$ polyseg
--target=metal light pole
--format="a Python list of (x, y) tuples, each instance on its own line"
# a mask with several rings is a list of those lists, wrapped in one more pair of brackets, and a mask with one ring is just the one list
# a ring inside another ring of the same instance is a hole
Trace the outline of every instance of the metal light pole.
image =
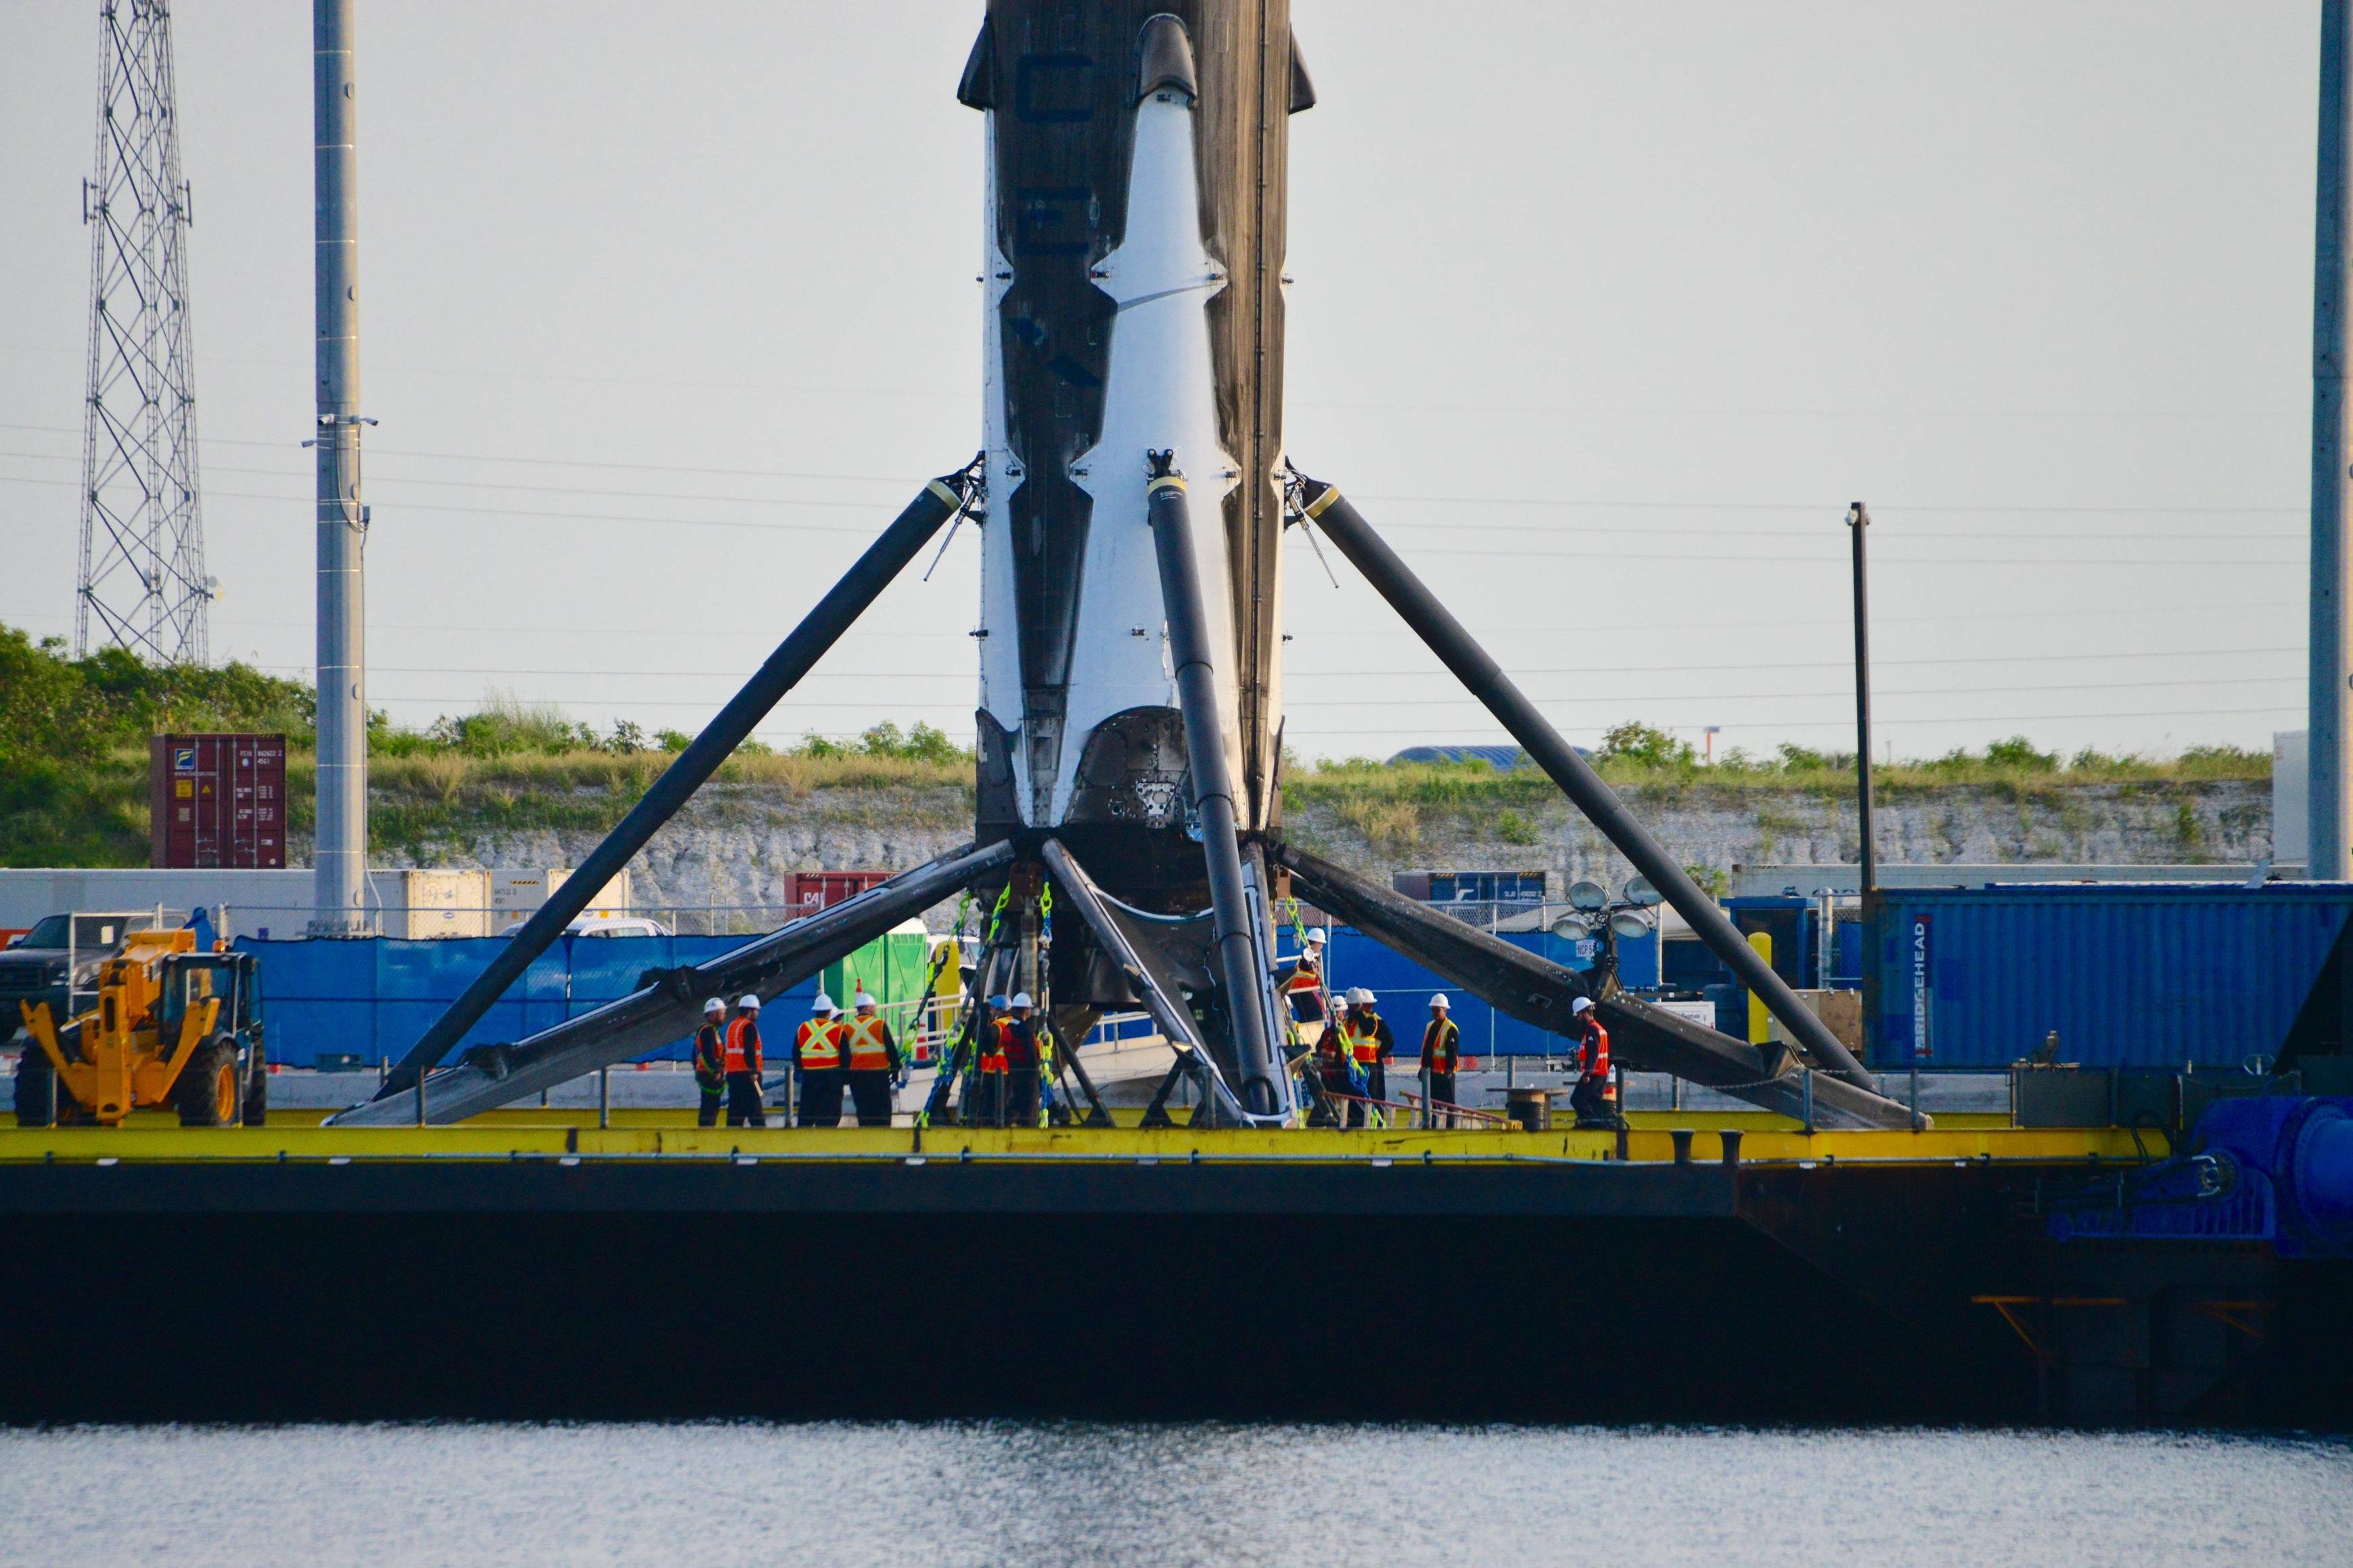
[(1858, 500), (1852, 503), (1845, 520), (1851, 531), (1856, 706), (1857, 710), (1857, 766), (1860, 847), (1859, 884), (1867, 911), (1875, 889), (1875, 847), (1873, 839), (1869, 640), (1867, 605), (1866, 535), (1870, 521), (1865, 504)]
[(367, 714), (364, 697), (364, 547), (368, 515), (361, 499), (354, 86), (352, 48), (353, 0), (314, 0), (314, 264), (316, 329), (317, 588), (316, 613), (317, 718), (314, 934), (329, 936), (366, 935), (371, 925), (365, 902)]
[(2348, 679), (2353, 677), (2353, 645), (2348, 645), (2347, 518), (2348, 496), (2346, 383), (2348, 350), (2347, 293), (2348, 242), (2353, 236), (2353, 184), (2349, 184), (2348, 55), (2353, 55), (2353, 18), (2348, 18), (2348, 0), (2323, 0), (2315, 249), (2308, 730), (2308, 877), (2316, 880), (2345, 880), (2353, 868), (2348, 847), (2353, 822), (2348, 816), (2348, 775), (2353, 761), (2345, 718)]

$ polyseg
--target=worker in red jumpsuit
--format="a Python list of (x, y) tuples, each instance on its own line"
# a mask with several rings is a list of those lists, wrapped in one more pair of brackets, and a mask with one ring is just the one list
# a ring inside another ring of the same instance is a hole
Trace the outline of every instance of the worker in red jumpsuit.
[(1041, 1059), (1039, 1040), (1039, 1022), (1034, 1016), (1034, 1002), (1028, 992), (1018, 992), (1009, 999), (1009, 1017), (1002, 1021), (1000, 1042), (1008, 1070), (1005, 1079), (998, 1126), (1035, 1127), (1038, 1123), (1040, 1110)]
[(1618, 1123), (1614, 1088), (1610, 1080), (1611, 1068), (1609, 1034), (1595, 1015), (1590, 997), (1577, 997), (1572, 1006), (1572, 1016), (1580, 1022), (1578, 1058), (1580, 1076), (1570, 1100), (1578, 1128), (1614, 1128)]

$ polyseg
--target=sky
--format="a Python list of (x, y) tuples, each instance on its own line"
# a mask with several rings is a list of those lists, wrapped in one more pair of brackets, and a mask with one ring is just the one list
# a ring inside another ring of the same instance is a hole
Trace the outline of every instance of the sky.
[[(1292, 124), (1287, 446), (1302, 469), (1341, 485), (1573, 741), (1635, 719), (1721, 747), (1852, 747), (1848, 502), (1869, 503), (1877, 732), (1894, 755), (1929, 755), (2019, 732), (2060, 752), (2267, 744), (2302, 721), (2317, 7), (2305, 0), (1488, 0), (1466, 9), (1380, 0), (1293, 0), (1294, 27), (1321, 101)], [(698, 728), (929, 475), (960, 468), (979, 444), (981, 118), (953, 100), (978, 0), (646, 4), (359, 0), (357, 62), (366, 468), (369, 703), (414, 726), (507, 693), (596, 725)], [(311, 662), (310, 8), (297, 0), (189, 0), (174, 8), (207, 550), (214, 653), (302, 678)], [(90, 260), (79, 183), (91, 171), (98, 5), (5, 0), (0, 30), (0, 620), (44, 635), (71, 631)], [(1294, 530), (1286, 549), (1288, 740), (1310, 758), (1504, 738), (1335, 554), (1336, 588)], [(770, 742), (922, 721), (970, 738), (978, 541), (966, 527), (925, 582), (912, 570), (759, 731)]]

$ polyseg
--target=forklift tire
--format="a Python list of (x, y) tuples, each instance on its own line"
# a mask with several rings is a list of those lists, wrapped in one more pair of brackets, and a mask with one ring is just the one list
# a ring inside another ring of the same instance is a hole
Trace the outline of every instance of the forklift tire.
[(55, 1070), (40, 1047), (27, 1040), (16, 1074), (15, 1106), (17, 1126), (24, 1128), (44, 1128), (55, 1125), (58, 1104), (51, 1100), (52, 1090), (63, 1097), (63, 1087), (58, 1084)]
[(180, 1074), (173, 1091), (182, 1126), (214, 1127), (237, 1125), (240, 1120), (243, 1084), (234, 1039), (225, 1035), (216, 1035), (202, 1042)]
[(252, 1053), (242, 1110), (243, 1124), (249, 1127), (265, 1126), (267, 1121), (269, 1080), (267, 1065), (258, 1048)]

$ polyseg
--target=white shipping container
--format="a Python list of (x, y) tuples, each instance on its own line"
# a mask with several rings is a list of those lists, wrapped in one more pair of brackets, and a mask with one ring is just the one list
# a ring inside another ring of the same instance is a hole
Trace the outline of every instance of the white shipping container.
[[(491, 934), (503, 934), (523, 924), (572, 875), (568, 868), (504, 868), (491, 871)], [(609, 880), (584, 912), (621, 916), (630, 911), (629, 873), (625, 869)]]
[(385, 896), (384, 929), (385, 936), (416, 940), (488, 936), (491, 932), (491, 874), (481, 870), (407, 868), (374, 874)]

